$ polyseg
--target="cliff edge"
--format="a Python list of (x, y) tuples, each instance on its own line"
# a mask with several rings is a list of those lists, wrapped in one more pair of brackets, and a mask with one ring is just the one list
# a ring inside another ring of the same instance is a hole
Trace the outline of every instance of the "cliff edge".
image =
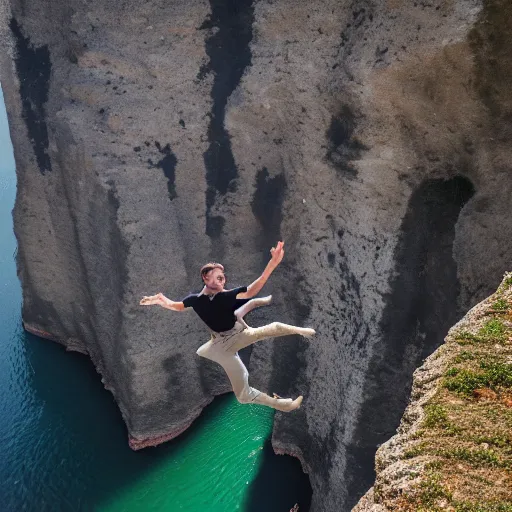
[(471, 511), (479, 510), (505, 512), (512, 509), (512, 273), (508, 273), (495, 293), (470, 310), (465, 317), (450, 329), (444, 344), (426, 359), (425, 363), (414, 372), (411, 399), (396, 434), (378, 449), (375, 462), (377, 475), (374, 485), (354, 508), (353, 512), (400, 512), (424, 510)]

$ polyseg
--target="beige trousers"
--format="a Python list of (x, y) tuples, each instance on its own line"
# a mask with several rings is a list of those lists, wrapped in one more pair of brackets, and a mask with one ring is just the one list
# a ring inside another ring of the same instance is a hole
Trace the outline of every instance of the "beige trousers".
[(248, 379), (249, 375), (247, 369), (238, 355), (238, 351), (258, 341), (274, 337), (296, 334), (306, 336), (310, 336), (316, 332), (312, 329), (297, 327), (277, 322), (257, 328), (248, 327), (243, 321), (237, 320), (233, 329), (220, 333), (212, 333), (211, 339), (197, 350), (198, 355), (213, 361), (221, 365), (225, 371), (231, 383), (235, 395), (240, 403), (256, 403), (272, 407), (279, 406), (283, 400), (276, 399), (249, 386)]

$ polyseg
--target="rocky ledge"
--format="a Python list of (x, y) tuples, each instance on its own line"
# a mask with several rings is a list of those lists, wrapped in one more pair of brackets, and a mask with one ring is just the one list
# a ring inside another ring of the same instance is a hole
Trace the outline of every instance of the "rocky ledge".
[(377, 474), (375, 484), (354, 508), (353, 512), (376, 512), (429, 510), (506, 512), (512, 509), (512, 273), (507, 273), (496, 293), (470, 310), (465, 317), (450, 329), (444, 344), (425, 360), (424, 364), (414, 372), (411, 399), (396, 434), (378, 449), (375, 464)]

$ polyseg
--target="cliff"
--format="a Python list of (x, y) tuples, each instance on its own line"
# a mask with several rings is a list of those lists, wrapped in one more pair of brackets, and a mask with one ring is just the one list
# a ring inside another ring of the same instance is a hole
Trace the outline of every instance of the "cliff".
[(409, 398), (413, 370), (441, 344), (446, 332), (467, 309), (492, 292), (511, 260), (511, 179), (511, 8), (505, 0), (452, 0), (407, 2), (399, 0), (311, 1), (200, 0), (97, 2), (0, 0), (0, 70), (15, 154), (18, 183), (14, 222), (18, 242), (17, 265), (23, 289), (24, 328), (89, 355), (118, 403), (134, 449), (158, 443), (180, 434), (216, 395), (230, 390), (225, 377), (214, 364), (194, 356), (207, 333), (191, 312), (175, 314), (165, 310), (138, 306), (140, 296), (162, 291), (176, 300), (199, 288), (198, 268), (210, 259), (222, 260), (234, 285), (249, 283), (260, 273), (277, 238), (286, 240), (286, 258), (265, 291), (274, 295), (274, 305), (248, 320), (256, 326), (271, 320), (314, 326), (319, 334), (313, 343), (298, 339), (256, 345), (248, 359), (254, 386), (283, 395), (305, 394), (304, 406), (294, 415), (276, 414), (273, 437), (275, 451), (297, 455), (312, 479), (314, 511), (349, 510), (373, 483), (374, 450), (394, 433)]
[(376, 481), (352, 512), (371, 512), (433, 510), (475, 510), (506, 511), (512, 508), (512, 435), (512, 273), (507, 273), (495, 294), (478, 304), (449, 331), (444, 344), (426, 359), (425, 363), (414, 372), (411, 399), (396, 434), (379, 448), (376, 455)]

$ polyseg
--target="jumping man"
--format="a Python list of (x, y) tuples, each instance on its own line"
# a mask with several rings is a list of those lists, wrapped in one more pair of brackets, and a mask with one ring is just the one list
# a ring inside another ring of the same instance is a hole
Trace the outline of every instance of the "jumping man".
[(197, 350), (198, 355), (220, 364), (224, 369), (231, 383), (234, 393), (240, 403), (255, 403), (268, 406), (281, 411), (289, 412), (301, 406), (303, 397), (282, 399), (276, 395), (272, 397), (249, 386), (248, 379), (248, 371), (238, 355), (238, 351), (258, 341), (274, 337), (295, 334), (310, 337), (316, 333), (313, 329), (293, 326), (277, 322), (258, 328), (252, 328), (245, 323), (243, 317), (254, 308), (270, 304), (271, 296), (253, 299), (260, 291), (272, 273), (282, 260), (284, 255), (284, 242), (278, 242), (277, 247), (271, 249), (271, 258), (262, 275), (247, 287), (241, 287), (230, 290), (224, 290), (226, 280), (223, 266), (218, 263), (208, 263), (201, 268), (201, 275), (204, 285), (200, 293), (187, 296), (182, 302), (174, 302), (161, 293), (153, 296), (145, 297), (140, 301), (140, 305), (158, 305), (174, 311), (181, 311), (191, 306), (211, 331), (211, 339)]

